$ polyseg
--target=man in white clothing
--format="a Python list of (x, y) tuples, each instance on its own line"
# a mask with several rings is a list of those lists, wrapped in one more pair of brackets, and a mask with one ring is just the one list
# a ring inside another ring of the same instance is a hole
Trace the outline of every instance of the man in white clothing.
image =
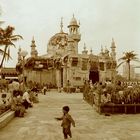
[(29, 94), (30, 90), (26, 90), (28, 91), (24, 92), (22, 99), (23, 99), (23, 104), (25, 108), (25, 109), (29, 109), (27, 108), (32, 104), (30, 100), (30, 95)]

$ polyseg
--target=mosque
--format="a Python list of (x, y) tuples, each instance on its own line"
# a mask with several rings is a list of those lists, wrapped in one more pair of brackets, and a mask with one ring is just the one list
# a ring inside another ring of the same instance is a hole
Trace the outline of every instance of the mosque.
[(33, 39), (31, 44), (31, 48), (30, 57), (25, 60), (24, 65), (24, 71), (21, 72), (19, 66), (23, 66), (21, 53), (21, 49), (19, 49), (18, 56), (18, 60), (17, 69), (19, 73), (19, 75), (23, 77), (26, 81), (27, 82), (31, 81), (33, 82), (37, 82), (43, 85), (43, 84), (50, 83), (56, 86), (57, 87), (66, 87), (66, 84), (69, 79), (70, 82), (72, 87), (81, 86), (83, 85), (85, 80), (91, 80), (93, 83), (98, 82), (104, 82), (107, 80), (113, 81), (115, 80), (116, 72), (116, 51), (115, 53), (116, 46), (114, 41), (112, 38), (111, 47), (111, 51), (109, 51), (106, 47), (105, 49), (101, 48), (101, 50), (100, 54), (96, 55), (93, 54), (91, 49), (89, 55), (85, 43), (83, 50), (81, 54), (78, 53), (78, 43), (80, 42), (81, 38), (80, 29), (79, 31), (80, 25), (74, 16), (73, 16), (68, 26), (67, 26), (69, 30), (67, 34), (63, 30), (63, 24), (61, 19), (60, 30), (60, 32), (51, 37), (48, 43), (47, 48), (47, 53), (43, 55), (40, 56), (38, 53), (34, 38)]

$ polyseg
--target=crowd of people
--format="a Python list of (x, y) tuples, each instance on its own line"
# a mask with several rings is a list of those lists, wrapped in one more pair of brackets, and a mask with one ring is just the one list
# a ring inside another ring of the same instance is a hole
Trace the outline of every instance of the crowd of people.
[(15, 116), (20, 117), (24, 117), (24, 114), (28, 111), (26, 111), (29, 107), (33, 107), (34, 100), (36, 103), (37, 101), (35, 97), (36, 96), (34, 92), (29, 89), (27, 89), (23, 94), (23, 91), (19, 90), (14, 90), (13, 93), (13, 100), (11, 105), (11, 109), (15, 111)]
[[(16, 81), (12, 81), (8, 84), (7, 88), (3, 89), (2, 90), (0, 93), (1, 93), (2, 103), (1, 101), (0, 107), (5, 107), (10, 106), (10, 107), (14, 112), (15, 110), (15, 116), (20, 117), (24, 117), (24, 114), (28, 111), (26, 110), (30, 107), (34, 107), (33, 106), (34, 103), (38, 103), (39, 102), (38, 95), (38, 91), (37, 87), (31, 87), (33, 88), (26, 87), (25, 86), (23, 90), (23, 84)], [(9, 97), (6, 95), (10, 95)]]
[(114, 84), (109, 81), (103, 84), (101, 83), (95, 83), (93, 86), (92, 82), (88, 81), (85, 81), (84, 87), (83, 90), (83, 98), (89, 102), (93, 104), (105, 104), (109, 103), (118, 104), (140, 104), (140, 83), (138, 82), (121, 82), (119, 81), (115, 84)]

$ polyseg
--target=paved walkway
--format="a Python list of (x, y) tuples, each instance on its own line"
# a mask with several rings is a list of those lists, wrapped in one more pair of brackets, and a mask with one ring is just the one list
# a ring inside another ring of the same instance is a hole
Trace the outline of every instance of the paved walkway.
[(134, 115), (118, 115), (106, 116), (100, 115), (94, 111), (94, 109), (84, 101), (82, 99), (82, 94), (78, 93), (77, 94), (73, 94), (57, 93), (53, 92), (46, 95), (40, 95), (40, 103), (34, 105), (34, 107), (29, 109), (28, 112), (24, 118), (16, 118), (11, 121), (6, 127), (0, 130), (0, 140), (63, 140), (62, 129), (60, 125), (62, 123), (57, 121), (53, 117), (58, 117), (62, 115), (62, 110), (61, 108), (65, 105), (69, 105), (71, 109), (70, 113), (76, 121), (76, 127), (72, 128), (73, 136), (72, 140), (140, 140), (140, 114)]

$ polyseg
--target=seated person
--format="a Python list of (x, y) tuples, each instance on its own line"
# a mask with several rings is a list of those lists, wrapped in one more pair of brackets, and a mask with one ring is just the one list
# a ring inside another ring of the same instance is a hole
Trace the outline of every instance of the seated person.
[(17, 93), (13, 95), (13, 101), (11, 107), (11, 109), (15, 111), (15, 116), (18, 117), (24, 117), (25, 109), (25, 107), (23, 105), (22, 94), (19, 92), (17, 92)]
[(25, 92), (24, 93), (22, 98), (23, 100), (23, 104), (26, 110), (27, 109), (29, 108), (27, 107), (32, 107), (33, 106), (31, 101), (30, 100), (30, 95), (29, 94), (30, 90), (29, 89)]
[(79, 85), (77, 88), (76, 86), (76, 93), (79, 93), (80, 91)]
[(5, 91), (3, 89), (2, 91), (2, 95), (1, 96), (3, 104), (6, 104), (6, 99), (7, 95)]

